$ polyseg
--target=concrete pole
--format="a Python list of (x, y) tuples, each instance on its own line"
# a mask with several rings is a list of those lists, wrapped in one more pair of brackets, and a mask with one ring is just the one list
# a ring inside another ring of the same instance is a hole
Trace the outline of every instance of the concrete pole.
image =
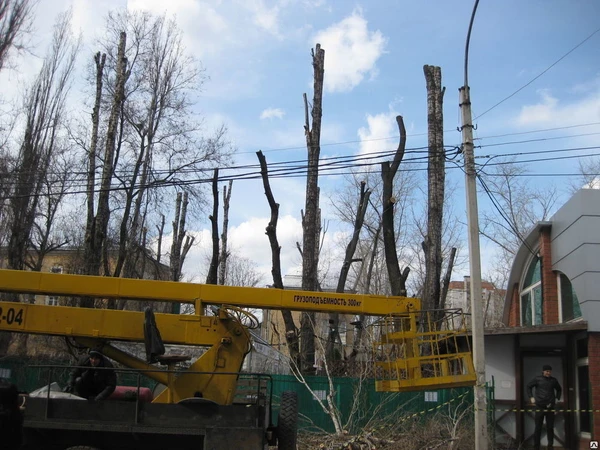
[(476, 180), (473, 145), (473, 130), (469, 87), (465, 85), (459, 89), (459, 105), (461, 109), (462, 127), (462, 147), (464, 158), (464, 164), (466, 180), (466, 194), (470, 274), (471, 318), (473, 357), (474, 366), (477, 377), (476, 384), (474, 388), (475, 406), (474, 416), (475, 428), (475, 448), (479, 450), (489, 450), (489, 444), (487, 422), (487, 407), (484, 344), (484, 328), (483, 305), (481, 282), (481, 270)]

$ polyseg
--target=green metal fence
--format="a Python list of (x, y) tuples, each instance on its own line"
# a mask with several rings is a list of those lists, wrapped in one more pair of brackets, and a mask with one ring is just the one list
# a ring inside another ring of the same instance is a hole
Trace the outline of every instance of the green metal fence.
[[(342, 424), (349, 433), (374, 426), (380, 426), (386, 422), (395, 423), (412, 418), (425, 419), (440, 411), (441, 408), (456, 407), (473, 408), (473, 389), (468, 387), (464, 388), (398, 393), (375, 391), (374, 379), (340, 378), (332, 378), (334, 401), (341, 415)], [(334, 427), (330, 417), (321, 407), (315, 396), (326, 402), (325, 398), (330, 390), (329, 380), (325, 377), (307, 377), (307, 385), (310, 390), (293, 376), (273, 375), (274, 417), (275, 422), (277, 415), (277, 403), (283, 391), (297, 391), (301, 417), (300, 428), (333, 432)], [(493, 388), (488, 386), (488, 400), (493, 401)]]

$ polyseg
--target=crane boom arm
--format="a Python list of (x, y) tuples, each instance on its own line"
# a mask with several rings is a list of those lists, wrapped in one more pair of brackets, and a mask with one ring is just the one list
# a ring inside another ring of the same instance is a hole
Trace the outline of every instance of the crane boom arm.
[[(139, 342), (144, 341), (144, 313), (136, 311), (97, 309), (33, 304), (17, 302), (0, 302), (0, 330), (26, 333), (88, 338), (110, 340), (133, 341)], [(177, 314), (157, 314), (155, 319), (163, 341), (172, 344), (203, 345), (214, 345), (220, 342), (223, 332), (220, 328), (221, 322), (217, 316), (205, 316)]]
[(414, 298), (342, 293), (316, 292), (249, 287), (237, 287), (217, 285), (93, 276), (60, 274), (1, 269), (0, 274), (0, 291), (21, 293), (108, 298), (185, 303), (194, 303), (198, 309), (202, 304), (229, 305), (244, 307), (266, 309), (283, 309), (328, 312), (347, 314), (384, 315), (402, 313), (420, 309), (420, 299)]

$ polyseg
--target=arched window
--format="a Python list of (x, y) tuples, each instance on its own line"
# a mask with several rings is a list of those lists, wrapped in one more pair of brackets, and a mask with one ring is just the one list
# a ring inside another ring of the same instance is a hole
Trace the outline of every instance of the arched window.
[(520, 296), (521, 302), (521, 326), (527, 326), (538, 325), (542, 324), (542, 297), (541, 274), (541, 263), (539, 257), (535, 256), (530, 262), (525, 276), (522, 283)]
[(560, 297), (560, 306), (561, 322), (566, 322), (581, 317), (581, 311), (578, 299), (575, 291), (570, 280), (566, 275), (559, 273), (558, 276), (558, 289)]

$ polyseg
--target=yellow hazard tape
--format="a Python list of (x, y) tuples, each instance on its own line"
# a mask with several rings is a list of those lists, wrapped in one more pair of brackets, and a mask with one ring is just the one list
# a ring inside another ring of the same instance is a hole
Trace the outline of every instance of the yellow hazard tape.
[[(425, 414), (438, 410), (464, 397), (470, 393), (470, 390), (462, 394), (443, 403), (434, 407), (421, 411), (411, 414), (402, 418), (398, 422), (400, 423)], [(388, 429), (390, 425), (382, 425), (382, 426), (370, 428), (370, 430), (365, 430), (365, 433), (361, 433), (358, 437), (363, 435), (381, 430)]]
[(412, 414), (401, 419), (400, 422), (403, 422), (412, 418), (432, 412), (440, 409), (464, 397), (470, 393), (471, 392), (466, 392), (448, 401), (434, 407), (421, 411)]
[(488, 407), (487, 411), (508, 412), (538, 412), (542, 411), (547, 412), (562, 413), (560, 412), (569, 413), (573, 413), (577, 412), (584, 413), (600, 413), (600, 410), (588, 410), (566, 409), (513, 409), (495, 408), (493, 409)]

